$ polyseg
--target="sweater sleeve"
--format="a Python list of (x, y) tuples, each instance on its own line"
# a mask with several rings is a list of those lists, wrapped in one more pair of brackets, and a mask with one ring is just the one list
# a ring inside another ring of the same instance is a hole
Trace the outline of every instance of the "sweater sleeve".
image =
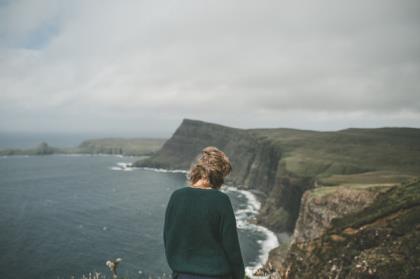
[(229, 197), (227, 197), (226, 207), (222, 215), (221, 221), (222, 235), (222, 242), (223, 248), (230, 264), (232, 272), (232, 279), (243, 279), (245, 275), (244, 265), (239, 242), (234, 211)]

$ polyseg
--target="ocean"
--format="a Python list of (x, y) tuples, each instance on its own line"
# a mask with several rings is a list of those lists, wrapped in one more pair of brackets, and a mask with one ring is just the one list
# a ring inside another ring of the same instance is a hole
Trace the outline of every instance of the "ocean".
[[(110, 278), (110, 272), (104, 262), (111, 259), (122, 258), (118, 271), (119, 275), (129, 278), (161, 278), (171, 273), (170, 269), (166, 262), (163, 244), (163, 224), (166, 205), (172, 192), (181, 187), (186, 187), (185, 170), (169, 171), (160, 169), (130, 168), (129, 164), (141, 158), (109, 155), (56, 155), (45, 156), (0, 156), (0, 278), (29, 278), (33, 279), (79, 278), (90, 273), (100, 272)], [(279, 244), (274, 233), (263, 227), (251, 223), (261, 205), (253, 193), (231, 186), (223, 186), (221, 190), (230, 196), (237, 220), (239, 239), (248, 275), (267, 258), (269, 250)]]

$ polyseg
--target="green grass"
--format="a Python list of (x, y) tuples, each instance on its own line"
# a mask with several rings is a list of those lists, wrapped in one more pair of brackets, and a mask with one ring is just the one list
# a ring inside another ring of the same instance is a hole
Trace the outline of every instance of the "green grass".
[(359, 227), (364, 224), (370, 223), (379, 218), (399, 211), (405, 209), (420, 205), (420, 180), (418, 180), (409, 184), (404, 184), (398, 187), (395, 187), (381, 196), (370, 206), (364, 210), (333, 221), (334, 227), (340, 230), (346, 227)]
[(393, 171), (406, 174), (420, 174), (420, 129), (406, 128), (381, 128), (377, 129), (350, 129), (332, 132), (324, 132), (287, 129), (255, 129), (249, 130), (260, 139), (268, 140), (283, 152), (283, 158), (289, 171), (300, 176), (328, 176), (336, 174), (351, 174), (379, 170)]

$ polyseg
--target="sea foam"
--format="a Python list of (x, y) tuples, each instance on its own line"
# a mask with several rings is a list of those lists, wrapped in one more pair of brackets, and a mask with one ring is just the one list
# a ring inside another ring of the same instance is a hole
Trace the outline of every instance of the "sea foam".
[(134, 169), (131, 165), (131, 163), (123, 162), (119, 162), (118, 161), (117, 166), (114, 166), (110, 168), (111, 170), (124, 171), (132, 171)]
[(138, 167), (138, 169), (148, 170), (157, 172), (172, 173), (187, 173), (187, 170), (176, 169), (172, 170), (165, 169), (161, 168), (157, 168), (143, 167)]
[(234, 191), (243, 195), (247, 200), (247, 204), (246, 208), (239, 209), (235, 211), (235, 216), (237, 220), (237, 225), (239, 229), (249, 230), (253, 231), (257, 231), (263, 233), (266, 239), (257, 242), (261, 245), (260, 246), (259, 254), (257, 262), (253, 265), (247, 266), (245, 267), (246, 275), (251, 278), (264, 278), (264, 276), (253, 276), (252, 274), (267, 261), (269, 252), (272, 249), (280, 245), (276, 234), (267, 228), (263, 226), (255, 224), (249, 221), (254, 220), (261, 207), (261, 204), (253, 193), (247, 190), (239, 189), (234, 186), (223, 186), (222, 189), (224, 191)]

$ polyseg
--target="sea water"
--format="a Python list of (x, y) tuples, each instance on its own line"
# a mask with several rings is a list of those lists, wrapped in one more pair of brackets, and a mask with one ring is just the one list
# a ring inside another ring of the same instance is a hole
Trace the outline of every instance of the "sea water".
[[(110, 275), (105, 263), (109, 259), (123, 258), (118, 270), (120, 275), (130, 278), (157, 278), (170, 273), (170, 269), (166, 262), (163, 244), (163, 225), (165, 208), (170, 195), (175, 190), (186, 185), (185, 170), (172, 171), (146, 168), (130, 168), (129, 164), (141, 158), (104, 155), (51, 155), (47, 156), (0, 156), (0, 278), (55, 278), (81, 278), (83, 274), (98, 272)], [(268, 250), (278, 245), (276, 235), (267, 229), (251, 223), (261, 204), (252, 193), (230, 186), (223, 186), (221, 190), (229, 195), (236, 215), (240, 244), (248, 275), (267, 259)]]

